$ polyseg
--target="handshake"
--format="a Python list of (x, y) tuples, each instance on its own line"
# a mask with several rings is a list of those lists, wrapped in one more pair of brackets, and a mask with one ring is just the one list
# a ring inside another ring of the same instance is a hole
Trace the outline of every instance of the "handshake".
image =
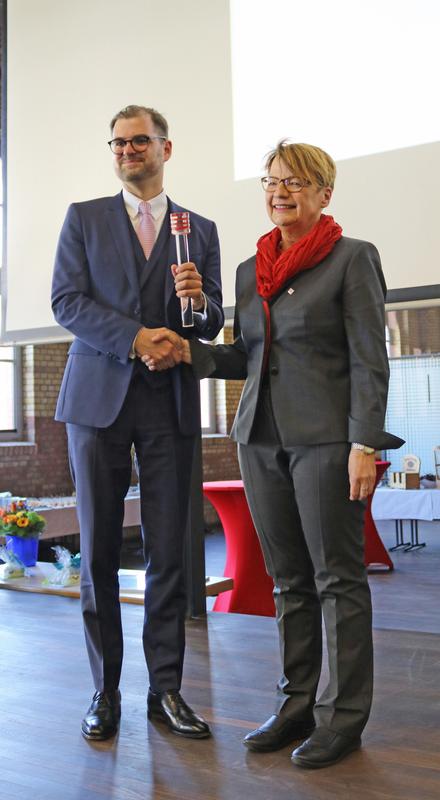
[[(134, 342), (134, 353), (142, 360), (150, 371), (162, 371), (173, 367), (182, 362), (191, 364), (191, 356), (189, 342), (171, 330), (164, 327), (155, 329), (143, 328), (138, 332)], [(196, 266), (193, 262), (186, 262), (180, 265), (172, 264), (171, 269), (174, 280), (177, 298), (192, 298), (194, 311), (202, 311), (205, 304), (205, 299), (202, 289), (202, 277), (198, 272)]]
[(189, 342), (181, 337), (176, 332), (164, 327), (154, 329), (142, 328), (137, 335), (134, 344), (134, 350), (137, 357), (139, 357), (150, 371), (162, 371), (173, 367), (182, 362), (189, 364), (191, 363), (191, 355)]

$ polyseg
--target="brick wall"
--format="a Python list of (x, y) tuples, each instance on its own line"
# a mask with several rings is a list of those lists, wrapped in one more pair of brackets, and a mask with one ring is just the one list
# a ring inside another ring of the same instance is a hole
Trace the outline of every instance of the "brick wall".
[(428, 308), (418, 308), (391, 310), (386, 313), (386, 322), (389, 330), (390, 356), (395, 357), (436, 353), (440, 353), (440, 306)]
[(14, 494), (28, 496), (42, 496), (64, 494), (71, 494), (73, 489), (68, 466), (66, 437), (64, 425), (53, 421), (56, 401), (66, 359), (68, 344), (53, 344), (23, 347), (22, 369), (23, 393), (23, 443), (0, 443), (0, 491), (10, 491)]

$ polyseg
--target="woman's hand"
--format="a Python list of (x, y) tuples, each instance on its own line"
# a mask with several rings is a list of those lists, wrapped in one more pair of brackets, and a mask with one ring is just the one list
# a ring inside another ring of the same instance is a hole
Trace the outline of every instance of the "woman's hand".
[(191, 353), (188, 340), (179, 337), (176, 333), (163, 328), (159, 330), (152, 338), (152, 345), (157, 346), (161, 343), (168, 342), (173, 345), (174, 360), (168, 363), (164, 360), (160, 362), (157, 357), (151, 353), (144, 354), (141, 359), (150, 371), (160, 371), (174, 366), (181, 361), (188, 364), (192, 363)]
[(151, 329), (143, 327), (139, 331), (134, 342), (134, 349), (137, 356), (150, 368), (158, 371), (172, 368), (182, 360), (181, 351), (183, 339), (176, 333), (164, 327), (160, 328)]
[(181, 353), (182, 361), (187, 364), (192, 364), (192, 357), (191, 353), (190, 344), (188, 340), (182, 340), (183, 343)]
[(376, 477), (375, 453), (369, 454), (364, 454), (361, 450), (351, 449), (348, 464), (348, 468), (350, 487), (350, 500), (363, 500), (373, 493)]

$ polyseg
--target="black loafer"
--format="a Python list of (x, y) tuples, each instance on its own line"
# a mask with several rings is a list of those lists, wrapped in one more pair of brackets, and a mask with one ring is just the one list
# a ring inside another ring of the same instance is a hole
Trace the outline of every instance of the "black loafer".
[(295, 765), (305, 768), (314, 769), (331, 766), (341, 760), (350, 753), (362, 746), (360, 737), (355, 737), (351, 738), (324, 728), (317, 728), (308, 739), (292, 752), (292, 760)]
[(303, 739), (309, 736), (315, 726), (314, 720), (310, 719), (305, 721), (292, 720), (285, 716), (272, 715), (265, 723), (255, 730), (250, 733), (244, 738), (243, 743), (248, 749), (258, 752), (266, 752), (278, 750), (298, 739)]
[(201, 717), (196, 715), (193, 711), (184, 701), (179, 692), (164, 692), (155, 694), (149, 690), (147, 701), (147, 711), (148, 719), (152, 719), (164, 722), (172, 732), (178, 735), (190, 738), (196, 738), (200, 739), (209, 737), (211, 733), (208, 725)]
[(105, 740), (115, 735), (117, 732), (121, 715), (121, 696), (119, 690), (104, 692), (95, 692), (90, 706), (82, 722), (82, 733), (85, 738), (91, 740)]

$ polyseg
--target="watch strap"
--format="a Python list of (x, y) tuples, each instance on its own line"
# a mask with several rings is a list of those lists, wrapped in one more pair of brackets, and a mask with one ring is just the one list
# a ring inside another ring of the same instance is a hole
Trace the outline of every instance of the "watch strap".
[(367, 455), (371, 455), (371, 454), (375, 453), (375, 448), (373, 448), (363, 444), (356, 442), (351, 443), (351, 448), (354, 449), (358, 450), (362, 452)]

